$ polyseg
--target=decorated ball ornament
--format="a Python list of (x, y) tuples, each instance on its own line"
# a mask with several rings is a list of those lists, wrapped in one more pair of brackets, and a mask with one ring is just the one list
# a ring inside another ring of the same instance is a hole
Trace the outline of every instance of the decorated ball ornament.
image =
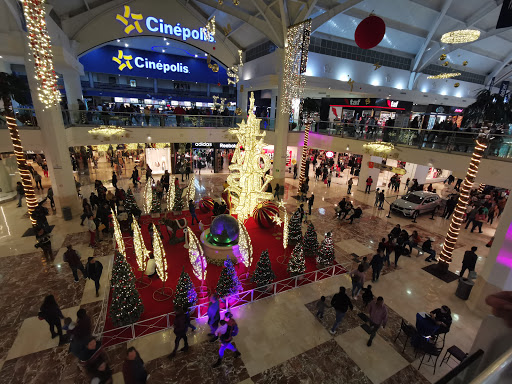
[(370, 15), (370, 16), (361, 21), (356, 29), (355, 34), (355, 41), (358, 46), (363, 49), (370, 49), (378, 45), (382, 40), (385, 34), (386, 28), (384, 21), (381, 18), (374, 15)]
[(216, 245), (223, 246), (233, 245), (238, 243), (239, 231), (239, 226), (238, 222), (235, 218), (227, 214), (223, 214), (216, 217), (212, 222), (210, 229), (209, 241)]
[(454, 86), (456, 88), (458, 88), (460, 85), (460, 83), (455, 83)]
[(242, 109), (238, 107), (237, 107), (235, 111), (236, 116), (237, 115), (241, 115), (242, 113)]
[(469, 65), (468, 64), (468, 61), (463, 61), (462, 65), (465, 66)]
[(446, 67), (450, 64), (448, 61), (445, 61), (442, 65)]
[(447, 55), (446, 54), (442, 54), (439, 59), (439, 60), (444, 61), (447, 57)]
[(200, 200), (199, 205), (201, 212), (206, 213), (207, 213), (213, 210), (214, 202), (214, 201), (211, 197), (205, 196)]
[(279, 208), (274, 202), (270, 201), (264, 201), (256, 206), (253, 212), (253, 216), (258, 225), (264, 228), (269, 228), (275, 225), (274, 217), (279, 217)]

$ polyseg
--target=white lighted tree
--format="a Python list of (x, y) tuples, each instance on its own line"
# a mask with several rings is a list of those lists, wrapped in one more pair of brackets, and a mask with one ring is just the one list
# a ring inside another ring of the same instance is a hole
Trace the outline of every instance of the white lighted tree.
[(171, 298), (173, 292), (171, 288), (165, 286), (168, 277), (167, 270), (167, 263), (165, 251), (159, 232), (153, 223), (153, 254), (155, 259), (156, 267), (156, 271), (158, 275), (162, 282), (162, 287), (155, 291), (153, 295), (153, 298), (158, 301), (166, 300)]
[(153, 197), (152, 183), (152, 179), (148, 179), (145, 186), (144, 193), (144, 209), (147, 215), (148, 214), (149, 214), (151, 210)]
[(205, 281), (207, 272), (207, 263), (204, 254), (203, 249), (198, 239), (192, 230), (187, 226), (187, 231), (189, 235), (189, 246), (188, 250), (189, 254), (190, 262), (192, 266), (194, 275), (203, 283)]
[(192, 174), (192, 176), (189, 180), (186, 196), (186, 199), (187, 205), (190, 200), (194, 200), (195, 198), (196, 191), (195, 186), (195, 174)]
[(239, 228), (239, 237), (238, 244), (239, 250), (243, 263), (248, 270), (252, 264), (253, 258), (253, 248), (249, 234), (244, 224), (241, 220), (238, 220)]
[(111, 212), (114, 229), (114, 237), (117, 244), (118, 250), (125, 258), (126, 256), (125, 246), (122, 234), (119, 223), (116, 216), (115, 212), (111, 209)]
[(133, 239), (135, 252), (138, 268), (139, 266), (139, 271), (145, 271), (147, 262), (150, 252), (146, 247), (144, 241), (139, 224), (133, 217), (132, 220)]
[(263, 142), (266, 132), (260, 130), (260, 123), (261, 119), (257, 119), (253, 112), (255, 99), (253, 93), (251, 93), (249, 112), (247, 122), (244, 120), (238, 124), (239, 128), (232, 129), (228, 130), (238, 136), (238, 143), (236, 148), (229, 168), (231, 172), (227, 179), (229, 185), (226, 189), (230, 194), (233, 205), (232, 214), (237, 214), (239, 220), (245, 221), (252, 213), (257, 204), (266, 200), (272, 200), (272, 193), (265, 192), (269, 183), (274, 178), (267, 174), (271, 166), (271, 161), (268, 155), (263, 153), (263, 148), (267, 145)]

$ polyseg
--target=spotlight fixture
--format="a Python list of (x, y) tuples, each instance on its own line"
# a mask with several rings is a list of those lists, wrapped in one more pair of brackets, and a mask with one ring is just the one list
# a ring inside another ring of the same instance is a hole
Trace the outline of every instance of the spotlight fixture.
[(480, 36), (481, 32), (478, 30), (471, 30), (468, 29), (464, 30), (458, 30), (449, 32), (442, 35), (441, 40), (442, 43), (451, 44), (457, 44), (468, 43), (477, 40)]

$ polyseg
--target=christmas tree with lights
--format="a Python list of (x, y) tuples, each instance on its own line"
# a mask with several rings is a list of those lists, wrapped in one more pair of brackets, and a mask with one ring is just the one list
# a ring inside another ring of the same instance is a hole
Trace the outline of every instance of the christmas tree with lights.
[(317, 261), (322, 267), (326, 267), (332, 265), (335, 257), (334, 252), (334, 246), (331, 232), (328, 232), (325, 237), (320, 246), (318, 253)]
[(151, 213), (160, 213), (161, 211), (161, 199), (159, 198), (157, 193), (155, 189), (153, 189), (152, 194)]
[(296, 244), (302, 240), (302, 232), (301, 219), (301, 215), (299, 210), (296, 210), (294, 214), (292, 216), (289, 222), (288, 227), (288, 241), (292, 244)]
[(224, 297), (232, 295), (237, 293), (242, 290), (242, 285), (239, 280), (232, 262), (228, 255), (224, 263), (224, 267), (221, 272), (216, 288), (216, 292), (219, 297)]
[(138, 216), (141, 212), (138, 206), (131, 188), (129, 188), (127, 192), (126, 198), (124, 203), (125, 209), (129, 216), (131, 214)]
[(316, 256), (318, 251), (319, 245), (317, 238), (317, 234), (311, 221), (308, 225), (306, 232), (304, 236), (304, 255), (307, 257), (314, 257)]
[(305, 260), (303, 250), (303, 245), (300, 241), (295, 247), (292, 253), (292, 255), (288, 263), (287, 270), (292, 276), (299, 275), (304, 273), (306, 269)]
[(137, 321), (145, 310), (140, 296), (135, 286), (135, 278), (130, 266), (122, 254), (116, 251), (112, 273), (111, 282), (112, 294), (111, 305), (109, 313), (112, 320), (113, 325), (117, 327), (131, 324)]
[(184, 189), (180, 188), (179, 186), (175, 186), (175, 194), (173, 208), (172, 210), (176, 212), (180, 212), (183, 211), (184, 204), (183, 203), (183, 199), (182, 197)]
[(275, 278), (275, 274), (272, 269), (268, 250), (264, 250), (261, 254), (255, 270), (253, 276), (252, 281), (256, 283), (259, 286), (264, 286), (272, 283)]
[(175, 307), (181, 307), (186, 311), (189, 307), (194, 305), (198, 299), (194, 286), (190, 277), (184, 270), (184, 266), (179, 278), (175, 293), (175, 297), (173, 301)]

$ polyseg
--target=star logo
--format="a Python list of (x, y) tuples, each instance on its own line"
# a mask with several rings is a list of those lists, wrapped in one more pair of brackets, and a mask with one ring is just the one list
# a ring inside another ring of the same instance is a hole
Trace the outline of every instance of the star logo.
[(112, 57), (112, 61), (117, 62), (115, 63), (119, 64), (118, 68), (121, 72), (126, 67), (131, 70), (133, 67), (129, 61), (133, 59), (132, 55), (124, 55), (124, 54), (122, 50), (118, 50), (118, 56), (116, 57), (117, 56)]
[[(137, 30), (138, 33), (142, 33), (143, 31), (140, 25), (139, 21), (143, 20), (142, 14), (137, 14), (131, 13), (130, 6), (124, 4), (124, 11), (123, 15), (117, 14), (116, 19), (125, 25), (124, 32), (129, 35), (133, 30)], [(131, 19), (132, 23), (129, 22), (129, 19)]]

